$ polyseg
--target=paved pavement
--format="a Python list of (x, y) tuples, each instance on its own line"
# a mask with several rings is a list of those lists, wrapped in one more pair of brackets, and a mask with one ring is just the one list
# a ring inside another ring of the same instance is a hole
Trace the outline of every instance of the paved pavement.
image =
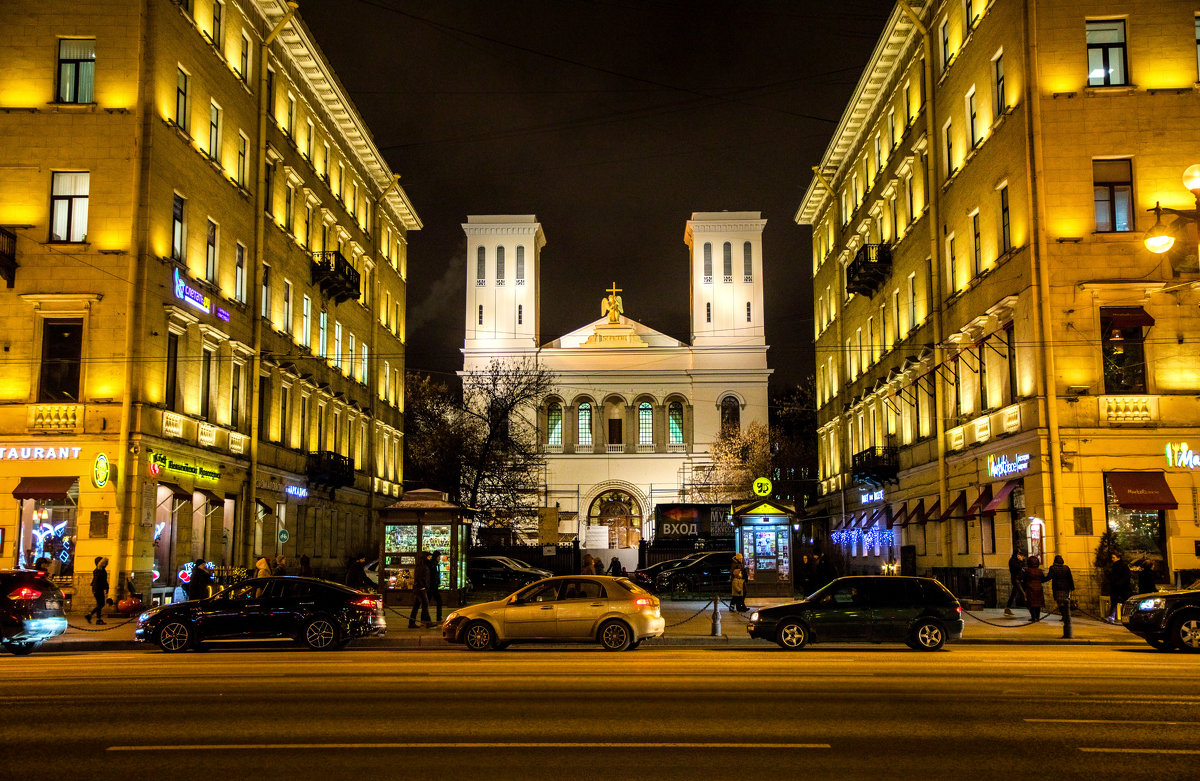
[[(1124, 629), (1086, 616), (1076, 616), (1073, 621), (1074, 639), (1063, 639), (1059, 617), (1052, 614), (1035, 623), (1030, 623), (1027, 611), (1019, 611), (1013, 617), (1005, 617), (1001, 609), (984, 609), (965, 613), (965, 630), (961, 643), (1006, 645), (1145, 645), (1143, 641)], [(712, 603), (699, 600), (676, 601), (664, 599), (661, 607), (668, 627), (663, 637), (645, 641), (644, 646), (740, 647), (765, 645), (765, 641), (750, 639), (745, 630), (748, 614), (730, 613), (723, 603), (720, 612), (720, 632), (714, 633)], [(68, 614), (69, 629), (65, 634), (44, 644), (38, 652), (100, 650), (120, 650), (146, 646), (133, 643), (134, 620), (120, 616), (106, 616), (107, 626), (86, 625), (81, 610)], [(403, 648), (447, 648), (438, 628), (407, 629), (407, 616), (389, 608), (387, 615), (389, 630), (385, 637), (358, 641), (353, 647), (382, 649)], [(752, 609), (780, 603), (782, 599), (760, 599), (747, 605)]]

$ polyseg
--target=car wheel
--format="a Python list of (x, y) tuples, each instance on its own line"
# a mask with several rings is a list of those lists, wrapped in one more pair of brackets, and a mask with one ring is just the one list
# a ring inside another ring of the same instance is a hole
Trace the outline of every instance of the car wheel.
[(192, 631), (188, 625), (179, 621), (169, 621), (158, 631), (158, 644), (163, 651), (169, 653), (177, 653), (186, 650), (191, 644), (193, 639)]
[(776, 641), (783, 648), (789, 650), (800, 650), (810, 641), (806, 626), (798, 620), (793, 620), (784, 621), (777, 630)]
[(1160, 638), (1145, 638), (1148, 644), (1155, 649), (1160, 651), (1169, 652), (1176, 650), (1169, 640), (1165, 640)]
[(1176, 617), (1171, 623), (1170, 637), (1175, 647), (1183, 651), (1193, 653), (1200, 652), (1200, 613), (1188, 613)]
[(633, 641), (633, 634), (629, 626), (622, 621), (612, 620), (601, 625), (598, 634), (599, 641), (604, 649), (610, 651), (622, 651), (628, 649)]
[(946, 634), (942, 626), (936, 621), (927, 620), (919, 623), (913, 631), (912, 638), (916, 650), (933, 651), (940, 649), (945, 644)]
[(476, 621), (468, 626), (464, 635), (464, 643), (469, 650), (476, 651), (490, 650), (496, 647), (496, 641), (495, 632), (489, 624), (483, 621)]
[(24, 656), (30, 654), (40, 646), (40, 642), (31, 641), (25, 642), (13, 642), (5, 643), (3, 648), (16, 656)]
[(303, 632), (303, 641), (311, 650), (327, 650), (337, 646), (339, 640), (337, 627), (329, 618), (319, 616), (310, 620), (305, 626)]

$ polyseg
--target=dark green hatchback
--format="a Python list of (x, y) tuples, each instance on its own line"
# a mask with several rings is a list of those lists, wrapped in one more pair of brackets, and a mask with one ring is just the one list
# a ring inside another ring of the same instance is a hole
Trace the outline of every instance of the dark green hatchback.
[(803, 600), (756, 611), (751, 614), (748, 632), (751, 637), (775, 641), (784, 649), (797, 650), (808, 644), (821, 642), (902, 643), (919, 650), (938, 650), (948, 641), (961, 638), (963, 629), (962, 608), (955, 596), (935, 579), (900, 576), (851, 576), (836, 579)]

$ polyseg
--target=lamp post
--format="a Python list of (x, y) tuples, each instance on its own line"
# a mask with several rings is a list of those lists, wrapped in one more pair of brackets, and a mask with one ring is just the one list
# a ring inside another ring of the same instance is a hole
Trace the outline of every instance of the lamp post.
[[(1144, 235), (1143, 242), (1148, 250), (1156, 254), (1165, 254), (1174, 247), (1176, 239), (1176, 226), (1182, 223), (1192, 223), (1200, 226), (1200, 164), (1195, 164), (1188, 167), (1183, 173), (1182, 180), (1184, 187), (1193, 194), (1197, 205), (1194, 209), (1186, 210), (1161, 207), (1158, 201), (1153, 209), (1148, 210), (1156, 214), (1156, 224)], [(1162, 222), (1163, 213), (1178, 218), (1167, 225)], [(1196, 258), (1200, 264), (1200, 255)]]

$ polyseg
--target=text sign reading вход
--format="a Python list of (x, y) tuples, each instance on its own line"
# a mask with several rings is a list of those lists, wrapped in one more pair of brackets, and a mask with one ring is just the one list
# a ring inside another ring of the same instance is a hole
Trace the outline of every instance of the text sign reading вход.
[(1016, 454), (1010, 461), (1008, 455), (990, 455), (987, 459), (988, 474), (993, 478), (1001, 478), (1022, 472), (1028, 469), (1031, 461), (1031, 454)]
[(1172, 442), (1167, 444), (1165, 450), (1169, 467), (1177, 467), (1191, 469), (1200, 469), (1200, 454), (1191, 450), (1186, 442)]

